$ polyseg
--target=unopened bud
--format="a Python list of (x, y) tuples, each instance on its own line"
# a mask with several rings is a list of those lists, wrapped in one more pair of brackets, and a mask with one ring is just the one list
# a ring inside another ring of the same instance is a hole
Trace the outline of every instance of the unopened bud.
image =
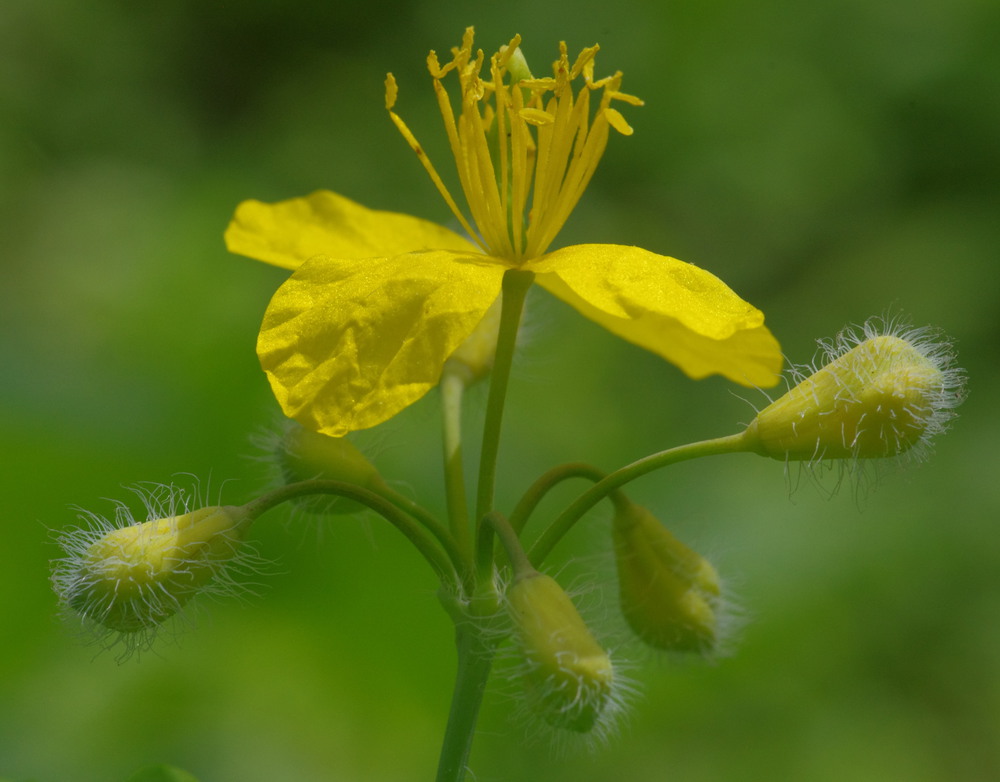
[[(289, 427), (278, 443), (276, 450), (276, 459), (285, 483), (294, 483), (310, 480), (334, 480), (376, 490), (385, 485), (377, 470), (347, 437), (331, 437), (308, 429), (295, 422), (289, 422)], [(326, 494), (301, 497), (295, 501), (298, 506), (312, 513), (344, 515), (364, 510), (363, 505), (347, 498)]]
[(93, 531), (76, 530), (63, 538), (62, 542), (70, 556), (60, 561), (53, 576), (56, 589), (65, 604), (80, 614), (118, 632), (131, 633), (152, 629), (174, 614), (229, 566), (237, 557), (251, 519), (245, 508), (233, 506), (210, 506), (174, 516), (160, 518), (119, 528)]
[(525, 680), (534, 710), (553, 726), (583, 733), (593, 730), (613, 701), (614, 668), (608, 654), (595, 640), (567, 594), (552, 577), (532, 571), (517, 579), (508, 592), (509, 610), (526, 664)]
[(862, 340), (847, 332), (826, 350), (829, 363), (802, 380), (794, 388), (760, 412), (745, 433), (747, 449), (781, 460), (812, 460), (846, 458), (879, 458), (896, 456), (926, 443), (931, 436), (943, 430), (963, 396), (963, 376), (952, 365), (952, 357), (946, 345), (932, 341), (922, 331), (880, 334), (869, 324)]
[(679, 541), (646, 508), (624, 501), (618, 504), (613, 524), (613, 533), (622, 611), (630, 627), (645, 643), (663, 650), (708, 653), (715, 649), (718, 638), (718, 608), (721, 590), (717, 571), (706, 559)]

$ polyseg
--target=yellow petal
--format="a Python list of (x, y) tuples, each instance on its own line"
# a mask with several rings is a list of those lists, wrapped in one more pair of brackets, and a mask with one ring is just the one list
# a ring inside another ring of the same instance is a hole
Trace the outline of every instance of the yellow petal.
[(306, 260), (320, 254), (340, 258), (390, 257), (409, 252), (436, 249), (447, 249), (462, 252), (477, 252), (475, 246), (454, 232), (437, 224), (404, 214), (369, 209), (347, 198), (328, 191), (318, 191), (307, 196), (269, 204), (254, 200), (245, 201), (239, 205), (225, 233), (227, 248), (232, 252), (293, 270)]
[(714, 275), (690, 264), (635, 247), (612, 245), (577, 245), (558, 250), (522, 267), (536, 272), (538, 283), (611, 332), (645, 348), (675, 364), (693, 379), (716, 373), (748, 386), (772, 386), (778, 381), (783, 359), (778, 343), (763, 324), (764, 314), (743, 300)]
[(417, 400), (438, 382), (445, 360), (470, 334), (499, 295), (504, 268), (480, 255), (443, 250), (381, 258), (342, 260), (319, 256), (303, 264), (276, 292), (266, 312), (258, 340), (258, 355), (284, 412), (311, 429), (335, 436), (377, 425)]

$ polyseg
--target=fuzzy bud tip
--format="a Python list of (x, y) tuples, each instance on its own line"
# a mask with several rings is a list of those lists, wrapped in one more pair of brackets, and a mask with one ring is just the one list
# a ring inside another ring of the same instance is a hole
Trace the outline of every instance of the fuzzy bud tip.
[(861, 337), (846, 331), (832, 344), (824, 346), (827, 364), (803, 378), (795, 387), (761, 411), (745, 432), (747, 449), (780, 460), (863, 459), (893, 457), (914, 449), (920, 454), (932, 436), (944, 430), (964, 395), (964, 375), (952, 365), (953, 357), (947, 345), (933, 339), (926, 331), (885, 328), (870, 322)]
[(178, 515), (159, 518), (114, 529), (77, 530), (62, 538), (69, 555), (58, 563), (53, 579), (57, 591), (65, 604), (81, 615), (97, 622), (108, 629), (123, 633), (140, 632), (154, 628), (176, 612), (228, 566), (237, 556), (251, 518), (244, 508), (233, 506), (209, 506)]

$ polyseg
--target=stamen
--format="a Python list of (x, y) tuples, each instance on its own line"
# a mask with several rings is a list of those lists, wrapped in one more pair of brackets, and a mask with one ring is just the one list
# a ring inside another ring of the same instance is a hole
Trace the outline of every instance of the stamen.
[(398, 94), (398, 87), (392, 73), (388, 73), (386, 79), (386, 107), (392, 120), (418, 158), (441, 195), (465, 231), (484, 251), (488, 250), (459, 209), (447, 188), (420, 144), (403, 120), (392, 110)]
[[(621, 73), (596, 81), (593, 77), (597, 45), (583, 49), (571, 66), (565, 42), (561, 42), (552, 77), (532, 78), (520, 50), (521, 37), (517, 35), (490, 57), (489, 81), (481, 77), (485, 56), (481, 49), (473, 53), (473, 29), (467, 28), (460, 47), (452, 48), (452, 60), (442, 66), (433, 50), (426, 59), (460, 183), (471, 218), (466, 220), (410, 130), (392, 110), (396, 97), (395, 83), (387, 80), (387, 107), (393, 120), (418, 157), (459, 222), (487, 253), (516, 263), (545, 253), (587, 187), (606, 146), (609, 127), (628, 136), (633, 130), (621, 113), (609, 105), (614, 100), (641, 106), (639, 98), (619, 92)], [(455, 106), (443, 84), (443, 77), (454, 70), (460, 85)], [(604, 90), (595, 114), (591, 117), (591, 91)], [(572, 82), (580, 76), (584, 82), (575, 95)], [(496, 133), (496, 149), (492, 149), (492, 134)]]
[(523, 108), (518, 111), (517, 115), (526, 122), (534, 126), (539, 126), (548, 125), (554, 123), (555, 119), (550, 113), (541, 109), (533, 108)]
[[(586, 70), (585, 79), (588, 83), (592, 81), (594, 62), (596, 55), (600, 48), (597, 44), (582, 50), (570, 70), (570, 80), (576, 79), (580, 74)], [(564, 56), (566, 52), (565, 44), (561, 44), (561, 52)]]
[(633, 134), (634, 130), (628, 123), (623, 116), (618, 110), (611, 108), (604, 108), (603, 113), (604, 117), (613, 128), (623, 135), (629, 136)]
[[(596, 169), (606, 147), (608, 135), (608, 124), (603, 115), (599, 114), (589, 132), (582, 128), (577, 132), (577, 142), (573, 157), (569, 164), (560, 189), (543, 232), (538, 236), (536, 253), (542, 254), (566, 221), (582, 195)], [(587, 115), (583, 113), (584, 122)]]
[[(510, 194), (510, 159), (508, 121), (511, 111), (511, 93), (503, 82), (506, 61), (510, 59), (514, 50), (507, 47), (493, 57), (492, 66), (493, 88), (494, 90), (497, 146), (500, 165), (500, 189), (501, 209), (506, 224), (510, 223), (508, 229), (513, 234), (513, 224), (517, 222), (511, 211)], [(519, 249), (519, 244), (512, 235), (512, 248), (515, 256)]]
[(518, 88), (513, 91), (513, 104), (511, 112), (511, 153), (513, 169), (513, 178), (511, 223), (515, 253), (518, 258), (522, 258), (525, 249), (524, 224), (524, 216), (526, 211), (528, 195), (532, 182), (534, 167), (530, 158), (533, 150), (533, 139), (525, 121), (523, 121), (522, 112), (528, 110), (522, 108), (523, 98), (522, 90)]
[(497, 178), (486, 137), (486, 132), (477, 103), (470, 100), (464, 106), (463, 116), (466, 132), (464, 136), (465, 150), (473, 160), (467, 162), (470, 175), (474, 177), (472, 189), (465, 192), (475, 220), (494, 254), (502, 254), (509, 257), (512, 253), (509, 234), (507, 230), (507, 214), (503, 206), (498, 188)]

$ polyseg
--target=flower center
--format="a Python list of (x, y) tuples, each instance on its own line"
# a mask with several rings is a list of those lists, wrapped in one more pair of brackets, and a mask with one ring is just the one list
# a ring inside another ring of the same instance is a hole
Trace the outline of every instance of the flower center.
[[(614, 99), (641, 106), (642, 100), (619, 91), (622, 73), (594, 81), (593, 74), (597, 45), (583, 49), (571, 66), (565, 43), (560, 43), (560, 55), (553, 65), (553, 77), (532, 78), (520, 49), (519, 35), (490, 58), (489, 80), (480, 76), (486, 59), (481, 49), (473, 55), (473, 28), (466, 29), (461, 47), (452, 48), (452, 60), (441, 67), (435, 52), (429, 53), (428, 64), (460, 182), (472, 220), (465, 217), (411, 131), (393, 110), (398, 89), (391, 73), (386, 78), (386, 105), (392, 119), (417, 155), (461, 225), (486, 253), (510, 261), (513, 267), (544, 253), (566, 221), (589, 182), (606, 147), (610, 127), (627, 136), (633, 131), (619, 111), (610, 106)], [(454, 70), (460, 84), (457, 107), (443, 85), (443, 79)], [(591, 111), (591, 92), (601, 90), (597, 111)], [(582, 83), (575, 94), (572, 83), (582, 77)]]

